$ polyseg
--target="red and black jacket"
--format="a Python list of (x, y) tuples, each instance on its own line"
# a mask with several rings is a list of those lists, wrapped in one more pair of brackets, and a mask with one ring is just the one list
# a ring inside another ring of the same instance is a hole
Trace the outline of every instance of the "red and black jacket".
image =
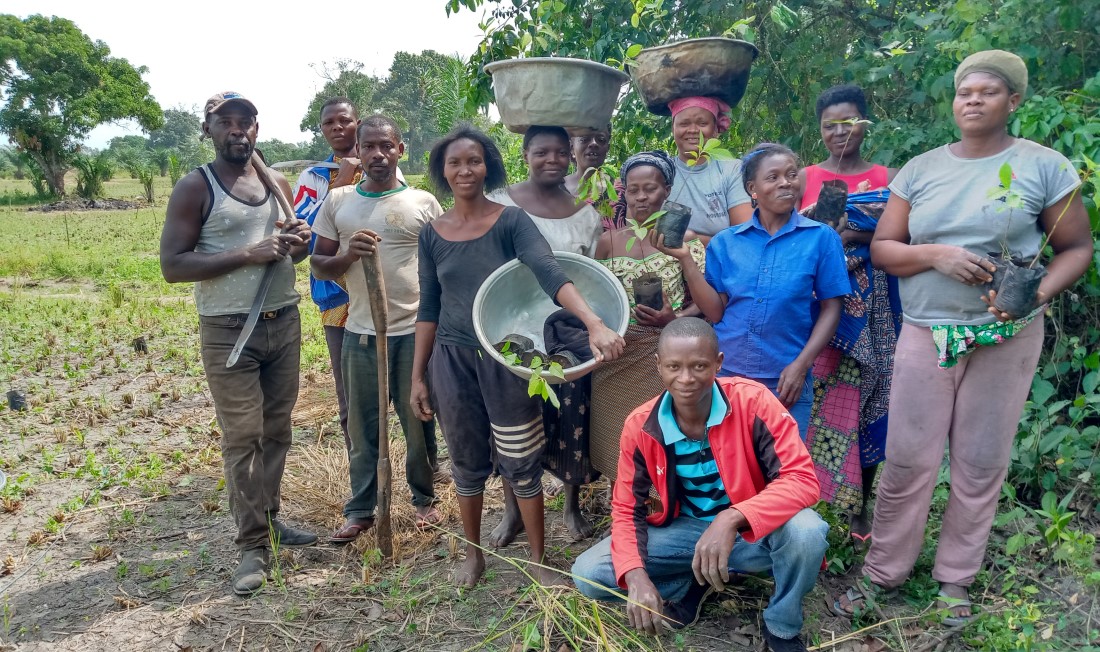
[[(746, 517), (749, 528), (740, 533), (746, 541), (753, 542), (777, 529), (802, 509), (814, 505), (819, 499), (820, 489), (811, 458), (800, 437), (797, 423), (771, 391), (757, 382), (741, 378), (721, 378), (716, 381), (726, 403), (726, 414), (722, 423), (709, 429), (709, 441), (725, 489), (732, 506)], [(625, 422), (621, 439), (617, 479), (613, 487), (611, 551), (618, 584), (625, 589), (624, 575), (631, 570), (644, 567), (647, 554), (647, 525), (665, 526), (679, 515), (680, 506), (672, 445), (665, 445), (656, 407), (666, 394), (662, 394), (633, 411)], [(649, 514), (648, 498), (652, 487), (660, 498), (659, 510)]]

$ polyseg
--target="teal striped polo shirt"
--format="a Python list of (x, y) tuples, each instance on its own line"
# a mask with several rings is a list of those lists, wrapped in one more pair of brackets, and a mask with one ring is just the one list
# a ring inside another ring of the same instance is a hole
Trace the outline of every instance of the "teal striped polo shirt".
[(680, 429), (673, 412), (673, 399), (669, 393), (665, 393), (658, 408), (658, 421), (662, 430), (665, 444), (672, 446), (675, 457), (674, 462), (681, 504), (681, 514), (704, 521), (712, 521), (717, 514), (731, 505), (720, 476), (709, 442), (709, 430), (722, 422), (726, 412), (726, 405), (717, 383), (712, 386), (712, 401), (710, 414), (707, 421), (707, 431), (702, 439), (697, 441), (687, 437)]

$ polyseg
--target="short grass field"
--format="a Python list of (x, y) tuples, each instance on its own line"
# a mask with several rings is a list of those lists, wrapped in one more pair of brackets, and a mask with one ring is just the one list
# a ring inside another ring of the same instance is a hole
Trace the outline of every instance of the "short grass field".
[[(170, 182), (159, 177), (154, 206), (125, 211), (33, 212), (29, 182), (0, 181), (0, 302), (0, 391), (16, 390), (27, 400), (25, 412), (0, 406), (0, 468), (8, 478), (0, 502), (0, 650), (551, 650), (760, 650), (760, 614), (772, 585), (769, 577), (742, 577), (707, 607), (699, 626), (654, 638), (629, 631), (620, 606), (595, 604), (572, 590), (532, 588), (523, 571), (528, 550), (525, 538), (491, 556), (484, 582), (469, 592), (453, 589), (448, 576), (458, 560), (460, 523), (452, 486), (441, 476), (437, 488), (447, 520), (439, 530), (416, 532), (404, 482), (401, 433), (393, 419), (395, 560), (382, 560), (371, 536), (351, 546), (278, 550), (271, 583), (253, 599), (238, 599), (228, 588), (237, 559), (220, 466), (219, 431), (199, 356), (197, 318), (188, 285), (169, 285), (160, 276), (157, 251)], [(1013, 536), (1043, 537), (1043, 524), (1007, 501), (994, 530), (986, 564), (971, 593), (982, 617), (962, 630), (944, 627), (932, 605), (936, 587), (929, 577), (938, 520), (934, 514), (916, 573), (897, 599), (881, 602), (852, 623), (829, 614), (825, 603), (855, 579), (859, 563), (842, 520), (821, 508), (833, 525), (827, 571), (806, 602), (805, 638), (812, 649), (848, 652), (962, 650), (1099, 649), (1095, 549), (1054, 558), (1039, 544), (1011, 556), (1005, 546)], [(341, 521), (341, 505), (348, 492), (346, 452), (339, 430), (328, 358), (317, 312), (307, 300), (302, 303), (303, 349), (300, 396), (294, 414), (294, 439), (283, 488), (283, 516), (324, 536)], [(564, 570), (592, 541), (572, 542), (562, 522), (559, 500), (548, 500), (549, 563)], [(605, 537), (609, 523), (605, 483), (597, 483), (584, 493), (585, 506)], [(131, 199), (142, 194), (137, 181), (118, 177), (107, 184), (108, 197)], [(500, 520), (500, 484), (494, 480), (487, 495), (486, 533)], [(947, 478), (936, 488), (935, 511), (943, 510)], [(305, 295), (307, 266), (298, 269), (298, 289)]]

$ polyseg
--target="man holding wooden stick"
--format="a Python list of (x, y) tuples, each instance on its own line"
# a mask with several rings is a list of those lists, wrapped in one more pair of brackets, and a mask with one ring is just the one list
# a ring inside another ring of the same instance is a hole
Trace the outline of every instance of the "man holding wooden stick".
[(176, 184), (169, 201), (160, 248), (162, 274), (168, 282), (194, 282), (195, 303), (200, 316), (202, 360), (222, 433), (221, 442), (227, 494), (238, 532), (235, 542), (241, 552), (241, 562), (233, 576), (233, 592), (248, 596), (264, 586), (272, 547), (311, 545), (318, 537), (278, 521), (281, 479), (292, 438), (290, 416), (298, 394), (301, 333), (293, 264), (304, 259), (311, 236), (308, 224), (293, 217), (289, 207), (290, 186), (281, 175), (265, 167), (254, 153), (258, 127), (256, 106), (236, 92), (225, 92), (212, 96), (205, 105), (203, 135), (213, 140), (216, 159), (190, 173)]
[(437, 449), (434, 422), (423, 422), (411, 414), (410, 398), (415, 320), (419, 304), (418, 239), (421, 228), (443, 212), (432, 194), (403, 185), (397, 176), (397, 164), (405, 150), (398, 125), (385, 115), (373, 115), (362, 120), (358, 128), (358, 155), (365, 172), (360, 184), (332, 189), (313, 225), (317, 236), (310, 264), (316, 279), (346, 278), (350, 302), (341, 362), (349, 406), (350, 470), (351, 496), (344, 508), (346, 523), (331, 536), (332, 543), (349, 543), (373, 526), (378, 503), (379, 419), (386, 419), (389, 405), (381, 405), (371, 293), (378, 290), (369, 286), (365, 274), (351, 266), (366, 257), (379, 255), (386, 299), (386, 331), (389, 394), (405, 434), (407, 449), (405, 469), (419, 528), (439, 522), (443, 518), (434, 506), (433, 471)]

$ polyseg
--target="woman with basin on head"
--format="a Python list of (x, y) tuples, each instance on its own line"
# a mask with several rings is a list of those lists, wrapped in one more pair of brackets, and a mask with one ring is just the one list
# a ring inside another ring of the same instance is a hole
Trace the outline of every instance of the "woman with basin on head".
[[(523, 154), (529, 170), (529, 179), (489, 193), (489, 200), (508, 206), (516, 206), (525, 210), (554, 251), (563, 251), (593, 257), (598, 239), (603, 229), (601, 215), (591, 205), (582, 202), (578, 207), (576, 198), (564, 188), (571, 155), (569, 135), (562, 127), (531, 126), (523, 136)], [(578, 540), (592, 536), (594, 529), (580, 512), (579, 489), (596, 478), (589, 458), (589, 401), (591, 377), (587, 376), (558, 386), (561, 407), (557, 408), (549, 403), (543, 404), (547, 442), (546, 467), (565, 484), (564, 520), (572, 536)], [(510, 488), (505, 484), (505, 513), (500, 524), (489, 536), (486, 543), (495, 547), (507, 546), (523, 528), (523, 522)], [(557, 487), (551, 483), (550, 490), (555, 495)]]
[[(842, 297), (851, 292), (839, 235), (831, 227), (802, 216), (796, 209), (799, 185), (797, 156), (786, 146), (763, 143), (743, 158), (744, 189), (757, 204), (749, 222), (721, 231), (707, 246), (705, 274), (695, 262), (687, 245), (671, 250), (657, 237), (657, 248), (680, 261), (693, 300), (715, 327), (725, 359), (720, 375), (748, 377), (767, 386), (791, 412), (805, 440), (813, 394), (809, 373), (811, 364), (832, 337), (839, 321)], [(815, 305), (820, 307), (814, 320)]]
[(728, 114), (730, 106), (719, 99), (710, 97), (686, 97), (670, 102), (673, 137), (677, 148), (676, 173), (669, 200), (689, 207), (692, 211), (689, 229), (700, 235), (705, 245), (711, 237), (730, 226), (745, 223), (752, 215), (752, 207), (741, 178), (741, 161), (710, 158), (698, 160), (696, 155), (708, 139), (715, 138), (727, 131), (731, 123)]
[[(593, 372), (591, 410), (591, 452), (594, 468), (614, 479), (619, 455), (619, 443), (625, 418), (638, 406), (665, 390), (654, 358), (662, 328), (677, 317), (699, 315), (699, 309), (687, 301), (683, 271), (677, 260), (657, 250), (647, 238), (634, 239), (635, 234), (625, 223), (621, 226), (606, 232), (600, 237), (595, 258), (619, 279), (627, 293), (632, 313), (625, 339), (626, 345), (623, 356), (613, 362), (602, 364)], [(672, 158), (662, 150), (634, 154), (623, 163), (619, 179), (623, 187), (621, 198), (625, 203), (627, 217), (641, 223), (661, 209), (669, 194), (676, 175), (676, 167)], [(644, 275), (654, 275), (661, 281), (663, 302), (660, 310), (638, 302), (634, 294), (633, 282)], [(705, 247), (697, 236), (689, 231), (684, 238), (692, 258), (701, 269), (705, 266)]]
[(871, 266), (869, 244), (888, 195), (885, 191), (872, 196), (868, 191), (885, 188), (898, 170), (864, 160), (861, 149), (866, 134), (867, 102), (861, 87), (843, 84), (826, 89), (817, 99), (816, 110), (821, 137), (829, 155), (823, 162), (801, 169), (801, 211), (814, 208), (824, 183), (837, 180), (844, 182), (853, 197), (846, 208), (848, 219), (838, 226), (847, 260), (852, 293), (845, 302), (837, 332), (813, 364), (814, 399), (807, 439), (822, 491), (822, 498), (839, 510), (850, 514), (850, 534), (856, 549), (865, 549), (871, 530), (869, 507), (875, 473), (884, 458), (890, 378), (900, 319), (896, 279)]
[[(527, 383), (480, 350), (473, 324), (473, 299), (484, 280), (501, 265), (517, 258), (532, 269), (542, 288), (558, 303), (578, 317), (588, 329), (590, 347), (597, 360), (612, 360), (622, 353), (623, 339), (603, 324), (567, 278), (541, 234), (523, 210), (490, 201), (484, 193), (507, 183), (501, 154), (491, 139), (472, 127), (460, 126), (434, 145), (429, 156), (429, 176), (440, 192), (454, 195), (454, 206), (421, 231), (419, 242), (420, 303), (416, 326), (411, 397), (414, 412), (423, 420), (431, 419), (435, 405), (452, 460), (452, 469), (467, 545), (467, 558), (453, 579), (460, 586), (473, 587), (486, 569), (480, 545), (484, 485), (495, 466), (514, 491), (534, 561), (543, 563), (545, 548), (542, 483), (542, 458), (545, 445), (540, 400), (528, 396)], [(547, 570), (534, 566), (529, 572), (542, 583), (560, 580)]]
[[(932, 577), (940, 586), (938, 605), (946, 614), (944, 624), (960, 626), (973, 617), (968, 589), (981, 567), (1023, 405), (1028, 395), (1043, 343), (1043, 304), (1073, 284), (1088, 268), (1094, 252), (1088, 217), (1079, 193), (1080, 180), (1066, 157), (1036, 143), (1010, 136), (1006, 126), (1027, 90), (1028, 68), (1017, 54), (991, 49), (968, 56), (957, 68), (952, 109), (961, 139), (909, 160), (890, 185), (891, 194), (870, 246), (874, 265), (899, 278), (904, 321), (895, 353), (886, 456), (879, 482), (870, 544), (860, 581), (832, 603), (834, 612), (848, 616), (876, 593), (896, 590), (908, 578), (921, 551), (933, 490), (943, 461), (945, 444), (950, 447), (950, 494), (942, 519)], [(1045, 239), (1055, 253), (1025, 314), (1007, 314), (983, 303), (996, 301), (996, 293), (985, 289), (997, 267), (985, 255), (1003, 248), (1028, 260), (1040, 255)], [(1001, 170), (1007, 163), (1012, 170), (1010, 188), (1001, 187)], [(1017, 198), (1010, 206), (1003, 191), (1009, 191)]]

